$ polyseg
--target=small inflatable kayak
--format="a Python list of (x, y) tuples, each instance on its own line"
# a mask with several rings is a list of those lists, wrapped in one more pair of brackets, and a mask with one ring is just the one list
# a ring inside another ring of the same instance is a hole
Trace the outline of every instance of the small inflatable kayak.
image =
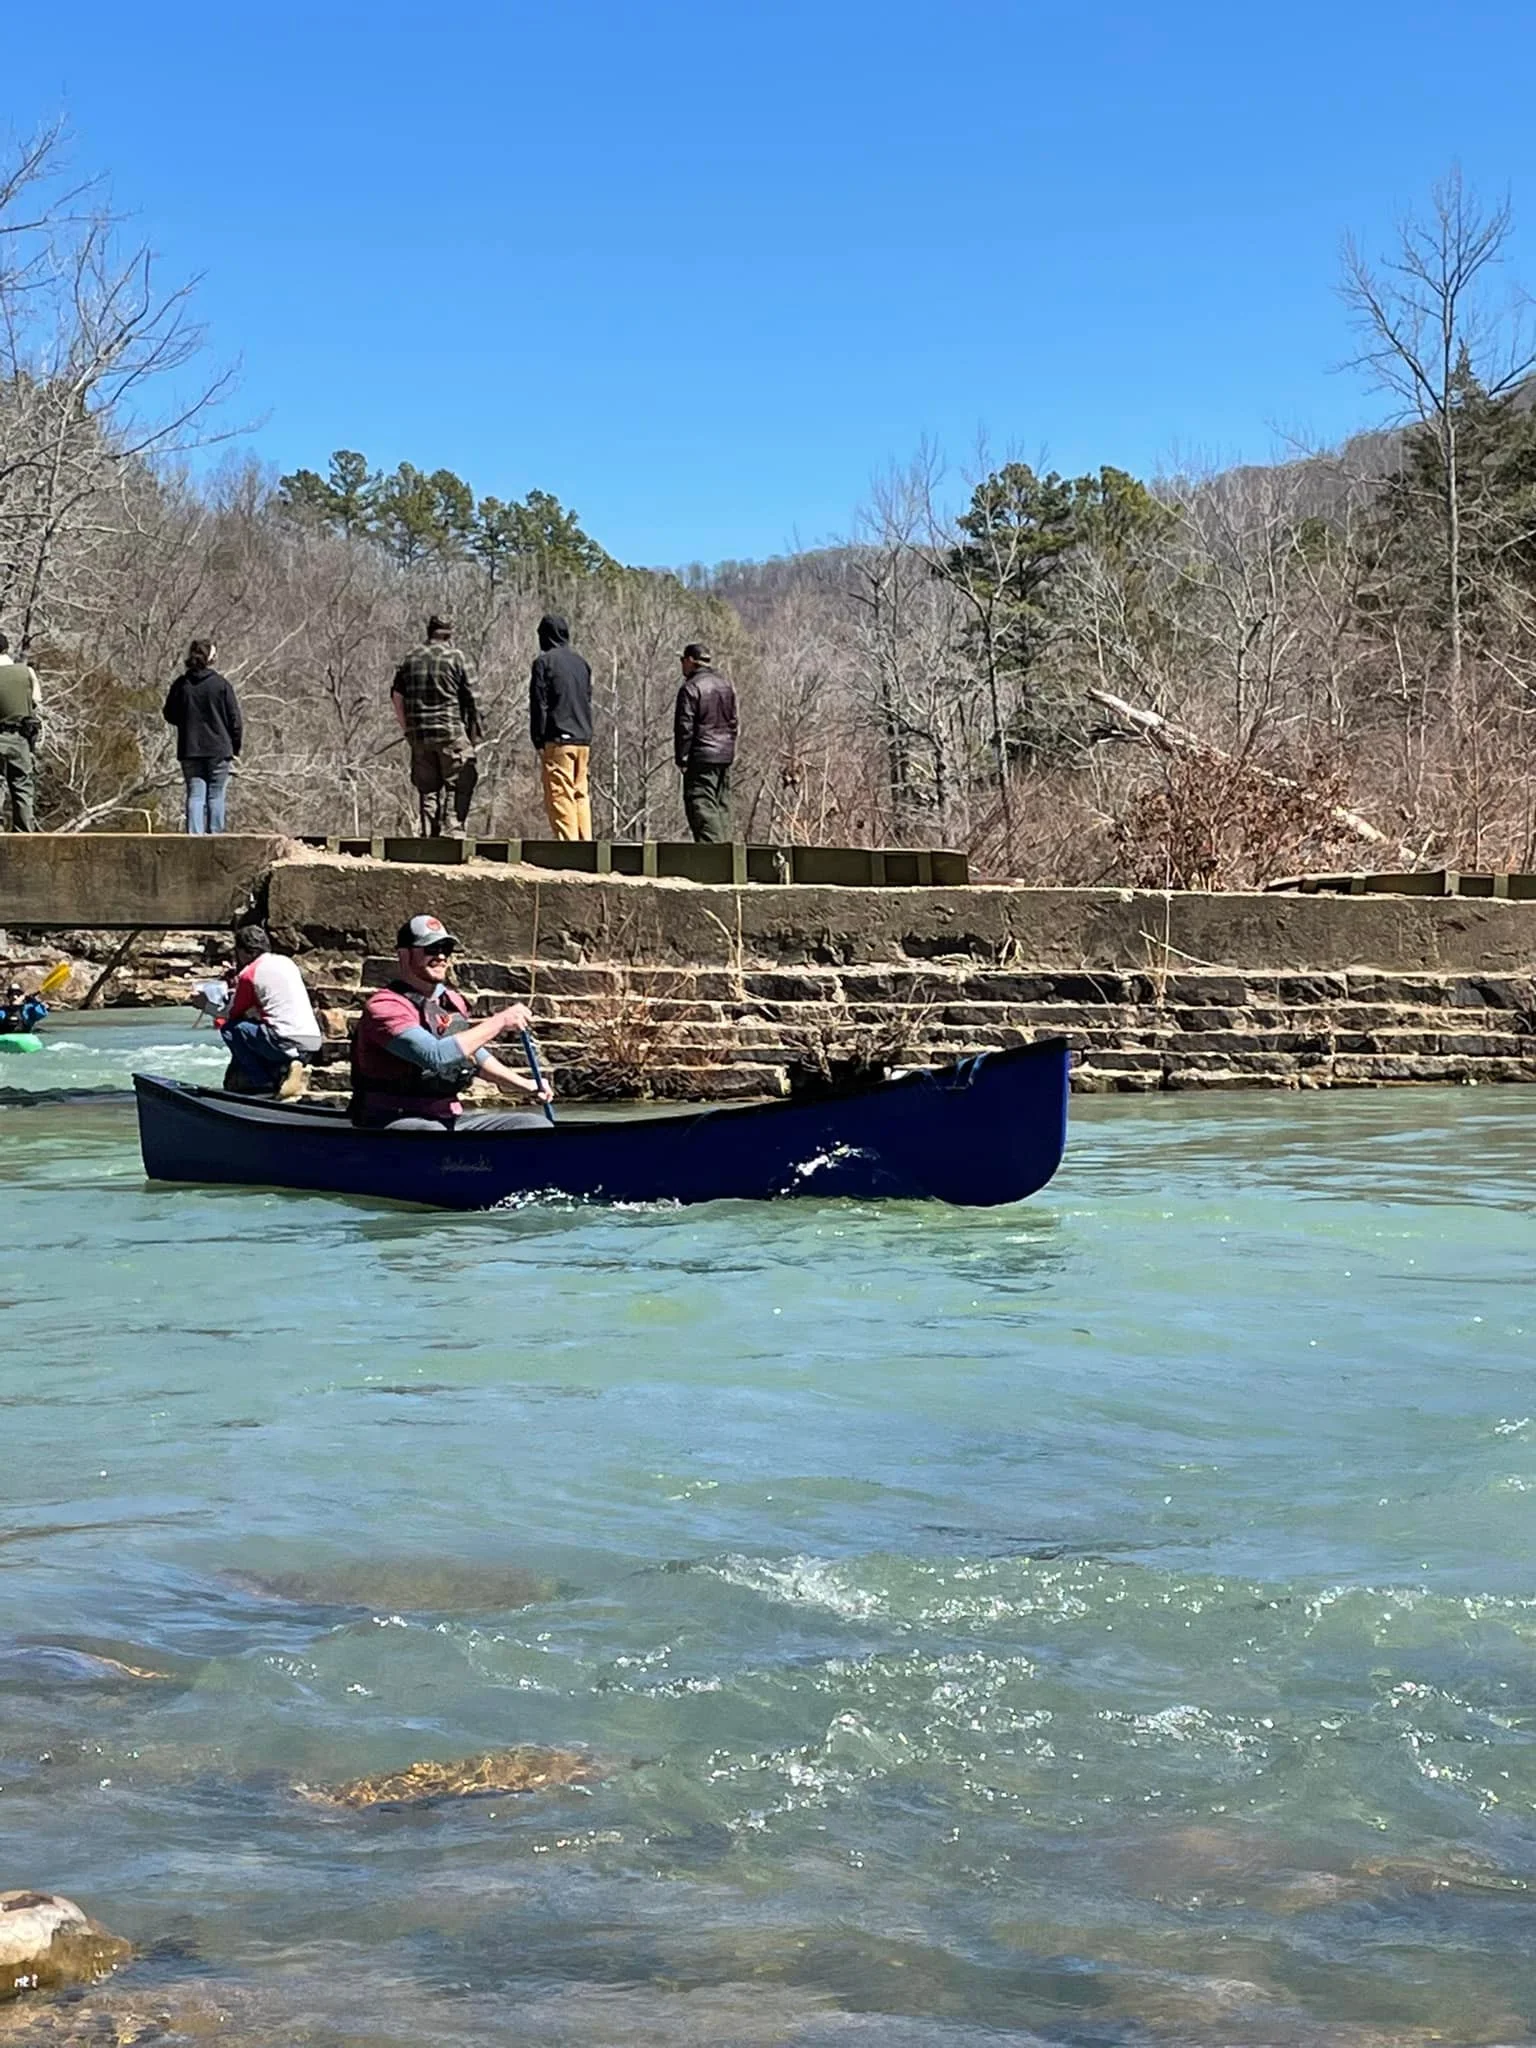
[(39, 1053), (44, 1050), (43, 1041), (34, 1033), (0, 1033), (0, 1054), (15, 1053)]

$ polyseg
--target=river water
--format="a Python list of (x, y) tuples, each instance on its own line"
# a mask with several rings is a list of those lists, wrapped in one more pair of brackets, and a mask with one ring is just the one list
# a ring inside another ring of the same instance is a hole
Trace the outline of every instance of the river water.
[[(1065, 1168), (1041, 1198), (999, 1213), (803, 1202), (618, 1213), (543, 1206), (465, 1219), (326, 1198), (147, 1187), (124, 1086), (132, 1067), (216, 1077), (221, 1060), (182, 1015), (54, 1022), (49, 1051), (0, 1070), (4, 1473), (0, 1510), (0, 1883), (60, 1888), (141, 1947), (110, 1997), (214, 2001), (237, 2038), (316, 2043), (797, 2044), (1522, 2041), (1536, 2029), (1536, 1298), (1530, 1094), (1487, 1090), (1079, 1101)], [(587, 1783), (372, 1812), (319, 1803), (294, 1789), (527, 1744), (584, 1752)]]

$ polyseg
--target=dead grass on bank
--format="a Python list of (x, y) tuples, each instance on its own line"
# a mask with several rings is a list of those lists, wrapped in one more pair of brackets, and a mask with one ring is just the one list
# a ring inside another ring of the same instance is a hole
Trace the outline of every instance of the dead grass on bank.
[(684, 969), (662, 974), (625, 965), (614, 969), (611, 987), (583, 1006), (579, 1027), (583, 1043), (582, 1058), (566, 1071), (572, 1092), (596, 1100), (647, 1100), (678, 1092), (674, 1072), (682, 1063), (695, 1070), (723, 1064), (719, 1049), (690, 1039), (690, 1027), (705, 1009), (698, 999), (696, 974)]
[(936, 1014), (937, 1005), (918, 996), (918, 983), (914, 980), (911, 1000), (879, 1005), (874, 1014), (856, 1018), (845, 997), (820, 1016), (785, 1035), (784, 1046), (792, 1092), (803, 1096), (833, 1092), (885, 1077), (893, 1067), (909, 1062), (922, 1045)]

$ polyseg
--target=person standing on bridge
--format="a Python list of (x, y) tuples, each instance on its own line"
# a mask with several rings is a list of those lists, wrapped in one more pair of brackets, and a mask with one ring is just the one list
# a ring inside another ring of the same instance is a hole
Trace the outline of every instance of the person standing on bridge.
[(675, 702), (675, 759), (683, 778), (683, 804), (694, 841), (720, 844), (731, 839), (730, 773), (737, 746), (738, 718), (736, 694), (732, 683), (714, 669), (709, 648), (697, 642), (687, 645), (680, 656), (683, 679)]
[(530, 672), (530, 730), (532, 742), (540, 757), (545, 808), (553, 837), (561, 841), (591, 841), (592, 829), (589, 789), (589, 760), (593, 730), (591, 672), (587, 661), (571, 647), (568, 621), (560, 615), (546, 614), (538, 624), (539, 651)]
[(210, 639), (193, 639), (188, 646), (182, 674), (171, 684), (163, 709), (164, 719), (176, 728), (178, 757), (186, 790), (185, 830), (194, 835), (223, 833), (226, 822), (226, 788), (235, 758), (240, 754), (243, 740), (243, 718), (233, 687), (212, 665), (217, 650)]
[(475, 747), (485, 737), (464, 658), (454, 645), (452, 621), (435, 614), (428, 619), (426, 638), (398, 666), (391, 688), (391, 707), (409, 746), (411, 779), (418, 796), (421, 837), (441, 836), (447, 827), (447, 800), (451, 794), (455, 831), (463, 836), (479, 774)]
[(0, 801), (8, 792), (12, 831), (25, 832), (35, 831), (35, 751), (42, 734), (40, 685), (31, 665), (9, 658), (9, 638), (0, 632)]

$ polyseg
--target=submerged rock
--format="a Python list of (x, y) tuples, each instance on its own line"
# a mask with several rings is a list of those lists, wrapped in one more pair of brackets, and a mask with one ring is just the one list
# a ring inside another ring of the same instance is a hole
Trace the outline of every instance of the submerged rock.
[(1131, 2023), (1155, 2040), (1182, 2048), (1449, 2048), (1480, 2048), (1529, 2039), (1529, 2031), (1519, 2016), (1509, 2012), (1462, 2016), (1450, 2032), (1429, 2023), (1359, 2022), (1312, 2010), (1296, 2001), (1294, 1992), (1234, 1979), (1160, 1974), (1112, 1980), (1106, 2012)]
[(1251, 1904), (1278, 1915), (1300, 1914), (1360, 1900), (1379, 1899), (1393, 1891), (1524, 1892), (1528, 1886), (1472, 1853), (1452, 1850), (1441, 1859), (1379, 1855), (1355, 1858), (1324, 1845), (1245, 1826), (1222, 1827), (1195, 1825), (1152, 1837), (1126, 1852), (1121, 1866), (1136, 1888), (1163, 1902), (1183, 1907)]
[(0, 1676), (13, 1668), (20, 1677), (36, 1672), (70, 1682), (91, 1683), (173, 1685), (179, 1682), (175, 1672), (133, 1660), (140, 1652), (124, 1658), (92, 1645), (41, 1637), (17, 1639), (15, 1650), (0, 1652)]
[(445, 1801), (497, 1795), (530, 1793), (566, 1786), (582, 1786), (598, 1782), (609, 1773), (602, 1763), (582, 1751), (526, 1745), (447, 1762), (420, 1760), (398, 1771), (377, 1774), (333, 1785), (296, 1784), (294, 1791), (312, 1803), (358, 1810), (385, 1810), (425, 1806)]
[(247, 2018), (240, 2003), (163, 1988), (154, 1993), (113, 1988), (60, 2000), (0, 2006), (0, 2047), (13, 2042), (20, 2048), (134, 2048), (216, 2040), (225, 2048), (272, 2048), (277, 2041), (287, 2046), (306, 2037), (282, 2029), (267, 2012)]
[(528, 1606), (550, 1598), (558, 1591), (554, 1581), (519, 1566), (465, 1563), (447, 1559), (384, 1559), (347, 1560), (273, 1572), (238, 1571), (226, 1575), (241, 1589), (262, 1598), (312, 1606), (326, 1606), (387, 1613), (492, 1613)]
[(35, 1890), (0, 1890), (0, 2000), (36, 1989), (52, 1989), (96, 1983), (125, 1961), (131, 1953), (131, 1944), (107, 1931), (66, 1898)]

